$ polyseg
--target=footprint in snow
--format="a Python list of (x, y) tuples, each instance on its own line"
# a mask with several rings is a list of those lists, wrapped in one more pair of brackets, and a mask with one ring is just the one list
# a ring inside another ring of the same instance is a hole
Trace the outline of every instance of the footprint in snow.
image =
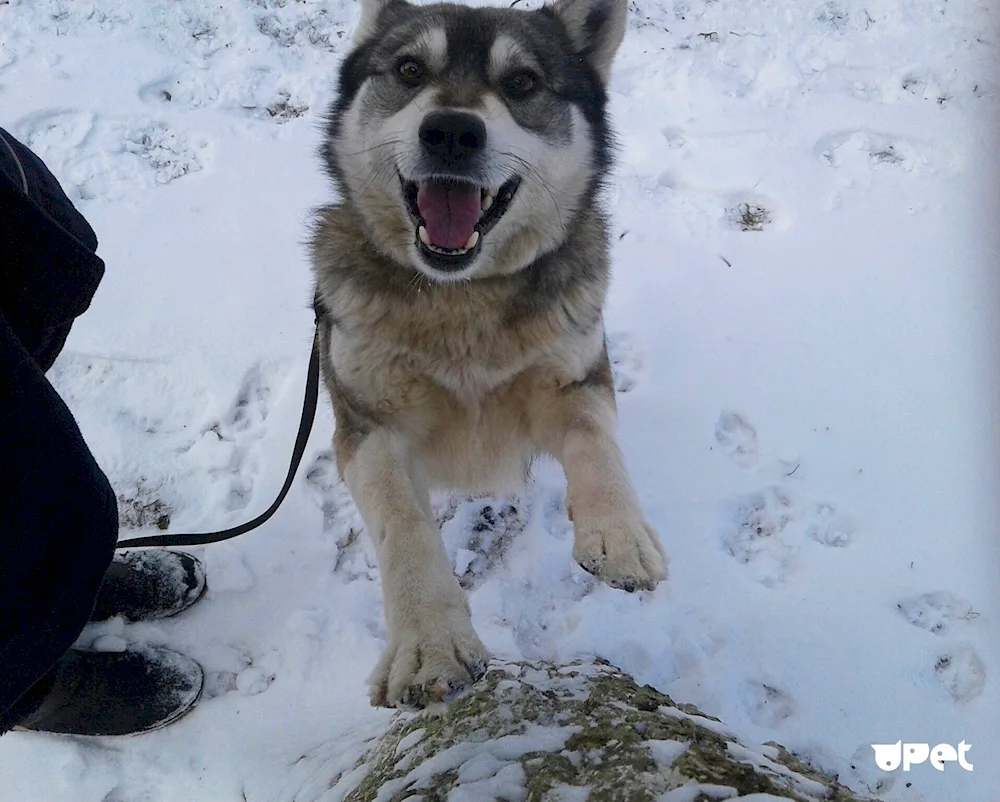
[(23, 142), (41, 155), (53, 151), (63, 151), (81, 147), (94, 129), (96, 117), (91, 113), (67, 110), (63, 111), (40, 112), (21, 119), (16, 128)]
[(852, 519), (838, 513), (833, 506), (824, 502), (814, 504), (807, 516), (806, 536), (822, 545), (839, 548), (845, 547), (851, 543), (856, 527)]
[(985, 667), (977, 653), (970, 645), (961, 644), (939, 655), (933, 666), (933, 675), (956, 703), (966, 703), (980, 695), (985, 683)]
[(725, 222), (729, 228), (745, 232), (760, 232), (773, 227), (777, 224), (778, 229), (786, 228), (789, 221), (778, 214), (778, 203), (772, 199), (762, 196), (755, 192), (748, 192), (735, 194), (723, 199)]
[(756, 430), (745, 417), (732, 410), (726, 410), (721, 413), (715, 427), (715, 438), (723, 453), (739, 467), (749, 469), (757, 466), (759, 453)]
[(228, 511), (241, 510), (248, 506), (252, 498), (256, 476), (260, 467), (250, 448), (250, 441), (263, 437), (265, 423), (269, 412), (268, 403), (271, 391), (270, 385), (266, 382), (259, 365), (255, 365), (246, 374), (237, 397), (228, 415), (212, 429), (223, 440), (227, 440), (236, 444), (228, 467), (230, 486), (226, 507)]
[(901, 78), (900, 86), (903, 90), (919, 98), (932, 101), (938, 106), (944, 108), (952, 99), (951, 91), (944, 86), (944, 82), (940, 81), (931, 73), (925, 70), (912, 70)]
[(895, 784), (898, 772), (888, 772), (883, 770), (876, 764), (873, 749), (869, 742), (858, 746), (850, 758), (848, 774), (853, 783), (864, 788), (871, 794), (879, 795), (889, 792)]
[(963, 626), (978, 616), (970, 603), (948, 591), (934, 591), (903, 599), (897, 605), (897, 610), (913, 625), (939, 635), (946, 635)]
[(270, 38), (276, 46), (285, 49), (305, 51), (312, 49), (329, 52), (341, 52), (349, 46), (351, 25), (348, 12), (332, 10), (327, 6), (298, 3), (287, 3), (283, 0), (255, 0), (256, 5), (263, 9), (256, 15), (256, 25), (261, 34)]
[(346, 486), (339, 475), (333, 453), (328, 450), (318, 454), (304, 476), (313, 499), (323, 512), (323, 534), (333, 541), (337, 552), (332, 569), (349, 583), (359, 579), (372, 581), (378, 578), (377, 561), (373, 546), (364, 532), (364, 524)]
[(784, 720), (794, 715), (796, 707), (791, 695), (771, 685), (753, 680), (747, 680), (740, 689), (740, 698), (750, 720), (757, 726), (772, 729), (779, 726)]
[(204, 75), (202, 70), (186, 74), (167, 76), (143, 85), (138, 92), (140, 99), (153, 106), (166, 106), (188, 110), (211, 107), (219, 100), (220, 90), (210, 76)]
[(244, 432), (258, 429), (267, 419), (269, 412), (268, 404), (270, 397), (271, 389), (261, 365), (257, 364), (250, 368), (243, 380), (240, 390), (229, 417), (229, 424), (236, 431)]
[(203, 169), (211, 149), (207, 139), (191, 136), (162, 122), (146, 118), (106, 118), (73, 110), (38, 113), (25, 118), (13, 126), (14, 132), (45, 161), (73, 200), (120, 199), (129, 188), (152, 188)]
[(848, 172), (867, 175), (877, 170), (893, 170), (905, 173), (939, 173), (950, 174), (954, 169), (953, 160), (947, 152), (940, 147), (904, 137), (865, 129), (859, 129), (830, 133), (819, 140), (814, 148), (815, 155), (822, 164)]
[(446, 548), (452, 560), (454, 572), (464, 588), (471, 588), (479, 584), (502, 558), (511, 541), (523, 530), (527, 522), (523, 504), (518, 498), (492, 498), (478, 498), (452, 499), (439, 511), (438, 518)]
[(238, 115), (281, 124), (310, 114), (315, 102), (314, 91), (307, 79), (282, 73), (265, 68), (255, 68), (220, 80), (216, 74), (206, 76), (197, 71), (189, 74), (171, 75), (146, 84), (139, 91), (139, 98), (154, 107), (188, 110), (210, 107), (217, 107)]
[(723, 535), (722, 544), (725, 550), (740, 563), (747, 566), (756, 580), (768, 587), (780, 586), (797, 564), (798, 548), (784, 536), (787, 529), (795, 518), (796, 509), (790, 496), (783, 488), (769, 487), (746, 498), (739, 508), (733, 528)]
[(953, 105), (971, 99), (982, 97), (988, 90), (989, 83), (978, 75), (976, 71), (954, 69), (938, 71), (923, 67), (909, 69), (897, 76), (897, 80), (859, 80), (852, 83), (851, 92), (854, 97), (883, 104), (911, 100), (911, 96), (921, 102), (931, 103), (941, 109), (949, 108)]
[(190, 173), (202, 171), (204, 164), (204, 153), (208, 146), (207, 140), (201, 139), (195, 140), (161, 122), (149, 120), (135, 120), (125, 124), (120, 132), (122, 150), (137, 158), (153, 172), (157, 184), (165, 184)]
[(737, 507), (731, 527), (723, 533), (722, 542), (723, 548), (740, 563), (747, 566), (756, 580), (768, 587), (782, 586), (800, 562), (809, 540), (828, 547), (842, 548), (850, 543), (856, 528), (853, 519), (838, 513), (831, 504), (824, 502), (803, 505), (796, 502), (786, 487), (772, 486), (747, 496)]
[(333, 536), (339, 546), (346, 542), (352, 529), (360, 530), (363, 526), (362, 522), (348, 490), (339, 474), (332, 451), (326, 450), (317, 455), (305, 475), (306, 482), (316, 502), (323, 512), (323, 530)]
[(254, 364), (246, 373), (235, 399), (226, 414), (206, 428), (200, 439), (185, 451), (216, 480), (216, 503), (229, 513), (244, 510), (253, 499), (257, 477), (262, 469), (262, 442), (268, 434), (268, 419), (272, 394), (284, 371), (275, 365)]

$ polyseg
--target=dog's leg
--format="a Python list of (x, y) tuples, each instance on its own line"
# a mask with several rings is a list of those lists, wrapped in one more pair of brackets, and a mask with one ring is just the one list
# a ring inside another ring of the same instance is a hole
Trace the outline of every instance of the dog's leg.
[(573, 556), (584, 569), (611, 585), (629, 591), (654, 588), (658, 581), (666, 577), (667, 558), (654, 529), (646, 520), (630, 480), (615, 434), (617, 414), (610, 363), (605, 349), (600, 361), (584, 380), (539, 394), (529, 408), (532, 437), (539, 449), (554, 456), (562, 465), (567, 479), (567, 506), (575, 531)]
[(379, 564), (388, 632), (388, 644), (370, 678), (372, 704), (383, 706), (423, 707), (430, 702), (443, 700), (483, 676), (489, 656), (472, 626), (468, 602), (452, 570), (417, 467), (412, 464), (404, 440), (385, 427), (376, 427), (346, 448), (339, 449), (341, 471), (375, 545)]

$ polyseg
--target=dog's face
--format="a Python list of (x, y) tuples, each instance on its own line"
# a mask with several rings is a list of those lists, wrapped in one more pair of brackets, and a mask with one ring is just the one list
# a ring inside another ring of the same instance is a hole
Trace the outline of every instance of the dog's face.
[(332, 112), (323, 155), (345, 198), (359, 212), (372, 245), (398, 263), (442, 281), (516, 272), (562, 243), (576, 214), (593, 196), (611, 158), (604, 86), (625, 26), (626, 0), (563, 0), (537, 11), (445, 5), (415, 6), (401, 0), (362, 0), (362, 18), (355, 36), (356, 44), (341, 69), (338, 98)]

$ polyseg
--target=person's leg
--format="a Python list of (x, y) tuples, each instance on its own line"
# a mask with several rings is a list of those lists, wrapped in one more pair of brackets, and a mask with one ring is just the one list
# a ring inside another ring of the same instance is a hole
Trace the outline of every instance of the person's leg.
[(159, 728), (178, 719), (194, 707), (202, 691), (203, 673), (198, 663), (174, 652), (156, 648), (105, 654), (70, 649), (92, 616), (155, 617), (174, 614), (194, 603), (206, 587), (200, 563), (188, 554), (166, 552), (134, 553), (112, 563), (118, 532), (118, 513), (114, 492), (88, 449), (72, 415), (0, 313), (0, 528), (5, 554), (0, 563), (0, 707), (0, 735), (13, 727), (85, 735), (124, 735)]
[(64, 346), (74, 319), (86, 310), (104, 271), (94, 232), (41, 160), (8, 133), (0, 128), (0, 354), (0, 540), (5, 553), (0, 562), (0, 736), (12, 727), (89, 735), (119, 735), (151, 730), (175, 720), (192, 708), (201, 693), (203, 674), (197, 662), (160, 648), (105, 654), (70, 649), (89, 620), (120, 615), (129, 620), (170, 616), (192, 605), (205, 590), (204, 571), (193, 555), (175, 552), (126, 553), (113, 558), (118, 526), (116, 496), (87, 447), (73, 417), (44, 375)]
[[(89, 619), (103, 577), (112, 560), (118, 532), (117, 504), (114, 493), (84, 442), (74, 418), (4, 318), (0, 315), (0, 527), (5, 555), (0, 566), (0, 668), (0, 711), (8, 711), (33, 683), (45, 675), (74, 643)], [(0, 731), (6, 728), (0, 712)]]

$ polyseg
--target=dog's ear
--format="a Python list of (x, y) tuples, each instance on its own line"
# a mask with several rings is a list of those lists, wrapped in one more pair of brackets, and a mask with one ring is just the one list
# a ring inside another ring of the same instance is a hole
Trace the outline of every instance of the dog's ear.
[(556, 0), (552, 9), (565, 26), (578, 52), (586, 58), (606, 85), (614, 56), (624, 36), (627, 19), (627, 0)]
[(405, 0), (360, 0), (361, 15), (352, 37), (354, 42), (359, 43), (369, 38), (376, 32), (379, 18), (384, 10), (390, 6), (397, 5), (405, 5)]

